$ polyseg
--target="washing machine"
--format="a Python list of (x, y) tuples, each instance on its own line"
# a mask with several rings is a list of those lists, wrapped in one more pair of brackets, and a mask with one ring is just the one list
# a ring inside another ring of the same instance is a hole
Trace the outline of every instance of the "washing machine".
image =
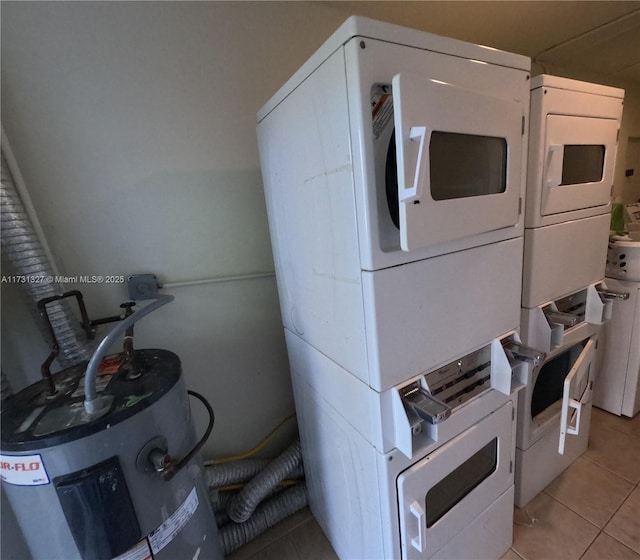
[(629, 293), (629, 299), (615, 301), (612, 320), (603, 328), (602, 345), (598, 353), (598, 366), (599, 375), (594, 392), (594, 405), (614, 414), (634, 417), (640, 410), (640, 232), (640, 203), (626, 205), (628, 235), (611, 237), (606, 267), (606, 284), (616, 290)]
[(521, 329), (523, 343), (542, 349), (547, 357), (540, 364), (527, 366), (525, 388), (518, 394), (518, 415), (515, 482), (515, 505), (524, 507), (579, 456), (587, 449), (594, 383), (597, 375), (595, 352), (602, 326), (612, 317), (613, 300), (603, 298), (602, 293), (608, 290), (609, 283), (601, 282), (532, 309), (523, 309)]
[(340, 558), (499, 557), (511, 545), (516, 394), (525, 385), (512, 370), (523, 370), (519, 358), (536, 360), (517, 341), (521, 297), (530, 60), (524, 57), (359, 17), (349, 18), (259, 111), (257, 131), (272, 245), (312, 512)]
[(353, 559), (500, 558), (512, 543), (516, 410), (517, 392), (524, 386), (527, 369), (516, 333), (509, 334), (434, 370), (412, 377), (381, 393), (375, 392), (295, 335), (285, 330), (305, 465), (305, 474), (312, 512), (340, 558)]

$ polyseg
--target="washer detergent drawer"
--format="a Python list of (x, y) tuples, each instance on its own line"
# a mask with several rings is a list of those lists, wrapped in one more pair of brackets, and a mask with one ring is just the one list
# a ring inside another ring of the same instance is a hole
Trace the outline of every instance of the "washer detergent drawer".
[(392, 78), (398, 183), (399, 221), (401, 248), (406, 251), (516, 225), (519, 220), (520, 187), (522, 150), (523, 105), (521, 101), (503, 99), (418, 74), (401, 72)]
[(399, 476), (397, 482), (402, 550), (402, 558), (407, 559), (425, 559), (430, 558), (476, 518), (513, 484), (512, 463), (512, 402), (508, 403), (422, 459)]

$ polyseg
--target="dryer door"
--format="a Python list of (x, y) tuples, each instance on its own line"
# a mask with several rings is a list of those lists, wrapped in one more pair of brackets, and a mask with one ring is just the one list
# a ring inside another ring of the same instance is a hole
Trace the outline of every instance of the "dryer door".
[(607, 206), (609, 202), (614, 170), (618, 124), (615, 119), (595, 118), (551, 114), (546, 117), (545, 155), (543, 163), (542, 205), (541, 212), (543, 216), (600, 206)]
[(437, 80), (427, 79), (417, 74), (401, 73), (392, 78), (398, 184), (399, 216), (402, 249), (407, 251), (517, 225), (520, 210), (520, 192), (523, 124), (524, 115), (522, 103), (489, 96)]
[(594, 355), (595, 343), (593, 338), (588, 341), (579, 357), (564, 380), (560, 427), (560, 434), (558, 450), (559, 454), (564, 454), (565, 443), (568, 435), (579, 435), (581, 428), (588, 429), (588, 426), (581, 426), (581, 417), (582, 407), (591, 401), (593, 375), (592, 364)]

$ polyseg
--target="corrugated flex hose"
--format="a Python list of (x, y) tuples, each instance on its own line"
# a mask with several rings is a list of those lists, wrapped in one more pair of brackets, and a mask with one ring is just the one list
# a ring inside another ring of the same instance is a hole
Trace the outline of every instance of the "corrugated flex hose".
[[(218, 488), (230, 485), (247, 482), (267, 467), (271, 463), (271, 459), (246, 459), (235, 462), (216, 465), (205, 468), (205, 480), (209, 488)], [(297, 479), (304, 477), (304, 471), (301, 463), (298, 463), (288, 475), (289, 478)]]
[(249, 458), (263, 447), (284, 424), (295, 417), (295, 413), (287, 417), (266, 437), (250, 451), (233, 456), (206, 461), (205, 478), (210, 491), (220, 538), (225, 554), (232, 552), (255, 538), (266, 530), (307, 505), (308, 501), (304, 480), (304, 470), (300, 442), (296, 441), (274, 460)]
[(280, 492), (260, 505), (245, 523), (230, 523), (221, 527), (219, 533), (225, 555), (231, 553), (255, 538), (269, 528), (307, 505), (308, 500), (305, 483), (301, 483)]
[[(1, 159), (0, 200), (1, 208), (1, 242), (2, 250), (10, 261), (16, 275), (29, 280), (21, 283), (30, 297), (35, 315), (37, 313), (35, 304), (40, 299), (63, 294), (63, 287), (55, 281), (55, 274), (16, 187), (12, 173), (6, 160), (3, 147)], [(57, 359), (64, 368), (89, 359), (91, 352), (84, 333), (79, 326), (79, 322), (73, 313), (68, 302), (63, 300), (48, 305), (48, 310), (51, 323), (56, 336), (60, 351)], [(48, 337), (48, 331), (42, 322), (42, 330)]]
[(286, 478), (301, 461), (302, 457), (300, 442), (296, 441), (254, 477), (234, 498), (230, 503), (227, 511), (231, 519), (239, 524), (248, 519), (263, 499), (269, 494), (270, 490)]
[(270, 459), (247, 459), (238, 461), (205, 467), (205, 480), (209, 488), (218, 488), (229, 485), (239, 483), (246, 482), (262, 470), (268, 466), (271, 461)]
[[(216, 520), (217, 527), (220, 527), (228, 523), (235, 523), (230, 518), (227, 512), (227, 508), (233, 499), (237, 494), (238, 490), (230, 490), (228, 491), (220, 491), (215, 494), (215, 497), (212, 497), (212, 504)], [(271, 489), (265, 500), (282, 491), (284, 486), (279, 485)], [(304, 482), (301, 480), (296, 481), (290, 481), (289, 487), (290, 485)]]

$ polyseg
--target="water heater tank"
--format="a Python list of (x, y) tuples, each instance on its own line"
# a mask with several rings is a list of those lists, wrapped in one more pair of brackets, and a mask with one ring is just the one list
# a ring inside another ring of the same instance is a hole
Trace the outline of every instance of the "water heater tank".
[[(96, 389), (100, 397), (111, 403), (108, 412), (98, 417), (88, 414), (83, 406), (86, 362), (53, 374), (56, 392), (52, 397), (44, 380), (35, 383), (4, 402), (1, 417), (0, 471), (6, 493), (34, 559), (98, 559), (217, 560), (223, 558), (200, 459), (197, 453), (181, 466), (180, 459), (188, 458), (197, 443), (191, 413), (189, 398), (181, 372), (181, 363), (176, 354), (163, 350), (135, 350), (136, 377), (120, 369), (121, 354), (102, 360), (96, 376)], [(166, 467), (180, 465), (174, 472)]]

